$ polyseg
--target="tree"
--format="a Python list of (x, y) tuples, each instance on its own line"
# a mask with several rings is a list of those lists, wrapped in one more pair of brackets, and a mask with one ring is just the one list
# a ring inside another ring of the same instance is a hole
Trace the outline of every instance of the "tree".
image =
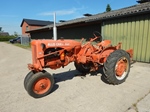
[(2, 29), (2, 27), (0, 27), (0, 32), (4, 32)]
[(107, 12), (111, 11), (111, 9), (110, 4), (107, 4), (106, 11)]
[(18, 34), (15, 30), (14, 35), (16, 37), (18, 37)]

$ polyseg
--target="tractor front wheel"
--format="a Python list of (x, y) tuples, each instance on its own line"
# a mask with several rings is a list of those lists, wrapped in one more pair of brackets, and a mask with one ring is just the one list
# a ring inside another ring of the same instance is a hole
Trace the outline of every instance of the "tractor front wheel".
[(103, 67), (104, 74), (104, 78), (111, 84), (120, 84), (124, 82), (128, 76), (128, 75), (130, 71), (130, 59), (129, 54), (125, 51), (120, 49), (118, 50), (117, 50), (111, 53), (108, 57), (105, 63), (104, 64), (104, 69)]
[(30, 71), (26, 76), (24, 79), (24, 87), (26, 91), (26, 86), (28, 81), (30, 78), (31, 77), (35, 74), (34, 71)]
[(39, 98), (45, 96), (50, 93), (52, 89), (54, 84), (54, 80), (52, 76), (52, 75), (45, 71), (40, 72), (36, 73), (30, 77), (26, 83), (26, 89), (29, 95), (35, 98)]

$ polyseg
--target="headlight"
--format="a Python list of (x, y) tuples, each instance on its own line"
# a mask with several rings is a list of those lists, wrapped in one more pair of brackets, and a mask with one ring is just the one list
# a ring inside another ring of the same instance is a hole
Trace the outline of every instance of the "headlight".
[(44, 50), (46, 47), (47, 46), (43, 43), (41, 43), (41, 48)]

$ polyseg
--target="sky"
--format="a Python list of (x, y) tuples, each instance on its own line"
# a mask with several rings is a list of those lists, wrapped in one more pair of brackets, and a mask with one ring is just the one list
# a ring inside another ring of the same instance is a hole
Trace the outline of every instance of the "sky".
[(92, 14), (96, 14), (105, 12), (107, 4), (110, 4), (111, 9), (114, 10), (120, 9), (126, 7), (132, 6), (137, 4), (136, 0), (0, 0), (0, 27), (2, 27), (2, 31), (7, 32), (9, 32), (10, 35), (13, 35), (15, 31), (16, 32), (19, 34), (21, 34), (21, 26), (20, 28), (21, 23), (24, 18), (29, 19), (44, 20), (49, 21), (53, 21), (53, 14), (55, 11), (56, 15), (56, 22), (59, 22), (59, 20), (68, 20), (84, 17), (83, 14), (88, 13)]

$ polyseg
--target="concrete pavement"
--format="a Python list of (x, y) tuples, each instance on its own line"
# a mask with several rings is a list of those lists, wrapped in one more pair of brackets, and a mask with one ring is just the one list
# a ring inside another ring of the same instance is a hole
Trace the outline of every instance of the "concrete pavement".
[(131, 66), (131, 70), (129, 76), (126, 81), (122, 84), (118, 85), (110, 85), (106, 83), (101, 79), (101, 75), (100, 72), (97, 76), (93, 76), (87, 75), (86, 77), (74, 76), (80, 73), (75, 70), (73, 63), (69, 64), (67, 67), (54, 70), (47, 69), (47, 71), (54, 75), (56, 83), (53, 92), (45, 97), (37, 99), (30, 97), (25, 90), (23, 84), (24, 78), (29, 71), (26, 64), (31, 63), (31, 51), (14, 46), (13, 45), (0, 42), (0, 66), (1, 64), (0, 71), (0, 112), (42, 112), (40, 111), (47, 112), (138, 112), (150, 112), (150, 70), (150, 64), (140, 63), (135, 63)]

